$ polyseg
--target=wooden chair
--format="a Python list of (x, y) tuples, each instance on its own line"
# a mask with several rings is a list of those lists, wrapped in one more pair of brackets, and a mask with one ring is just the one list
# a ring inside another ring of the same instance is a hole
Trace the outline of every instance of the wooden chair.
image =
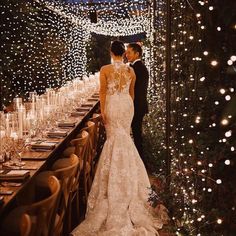
[(30, 236), (31, 226), (32, 223), (31, 222), (30, 216), (27, 214), (23, 214), (21, 218), (20, 227), (20, 235), (23, 236)]
[(98, 147), (99, 147), (101, 135), (102, 127), (102, 118), (101, 114), (99, 114), (95, 113), (89, 120), (95, 123), (95, 128), (93, 144), (93, 159), (91, 175), (91, 176), (93, 180), (96, 171), (96, 167), (99, 157), (100, 152), (99, 151)]
[[(58, 180), (55, 176), (50, 176), (38, 185), (37, 178), (35, 181), (35, 187), (39, 190), (40, 189), (46, 197), (29, 205), (23, 205), (16, 208), (10, 212), (6, 218), (2, 221), (1, 235), (8, 236), (20, 235), (20, 232), (24, 233), (29, 236), (49, 236), (51, 229), (51, 223), (55, 209), (59, 194), (60, 188), (60, 184)], [(27, 223), (22, 225), (21, 218), (23, 214), (27, 214), (26, 218), (22, 220)], [(30, 216), (31, 222), (31, 227), (30, 225), (28, 216)], [(30, 232), (28, 231), (30, 227)]]
[(79, 189), (80, 185), (80, 174), (83, 168), (83, 164), (86, 160), (85, 155), (86, 155), (87, 147), (89, 143), (89, 135), (87, 131), (83, 130), (77, 137), (76, 139), (71, 140), (70, 144), (75, 147), (75, 154), (79, 156), (80, 156), (80, 160), (79, 169), (76, 176), (75, 175), (75, 180), (72, 186), (72, 187), (68, 202), (67, 215), (67, 225), (68, 229), (67, 229), (66, 233), (71, 232), (72, 228), (72, 205), (75, 206), (76, 211), (73, 215), (73, 221), (77, 224), (79, 223), (80, 217), (80, 193)]
[(93, 146), (95, 155), (96, 155), (98, 142), (99, 136), (101, 125), (101, 123), (102, 119), (101, 114), (99, 114), (95, 113), (89, 120), (95, 123), (95, 130), (96, 132), (94, 134)]
[(79, 159), (75, 154), (71, 154), (70, 158), (63, 158), (59, 159), (53, 164), (52, 169), (53, 173), (59, 180), (61, 184), (61, 195), (60, 195), (57, 208), (55, 212), (54, 223), (54, 228), (51, 234), (56, 236), (58, 235), (62, 235), (63, 230), (66, 226), (64, 225), (65, 217), (67, 210), (68, 204), (70, 200), (69, 199), (71, 192), (72, 189), (76, 181), (79, 169)]
[(94, 152), (94, 143), (96, 128), (95, 123), (91, 121), (88, 121), (86, 125), (87, 126), (83, 128), (82, 131), (87, 131), (89, 135), (89, 140), (85, 150), (83, 162), (83, 171), (82, 171), (84, 191), (85, 195), (85, 202), (87, 203), (88, 196), (92, 183), (91, 171), (92, 173), (94, 168), (93, 163), (95, 153)]

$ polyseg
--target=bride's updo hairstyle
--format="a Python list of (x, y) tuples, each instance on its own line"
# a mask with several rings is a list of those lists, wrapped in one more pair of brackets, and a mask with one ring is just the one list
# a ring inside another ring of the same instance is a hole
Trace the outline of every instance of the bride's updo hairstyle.
[(111, 45), (111, 48), (110, 49), (112, 53), (116, 56), (123, 56), (123, 55), (125, 52), (125, 46), (123, 42), (116, 40), (117, 41), (113, 41)]

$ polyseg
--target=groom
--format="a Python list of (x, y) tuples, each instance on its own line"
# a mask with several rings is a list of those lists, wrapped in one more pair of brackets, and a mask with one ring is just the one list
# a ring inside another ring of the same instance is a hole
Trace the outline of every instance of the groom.
[(148, 113), (147, 93), (148, 83), (149, 77), (147, 68), (146, 67), (141, 60), (142, 54), (142, 49), (140, 45), (136, 43), (131, 43), (127, 46), (126, 55), (127, 59), (130, 63), (130, 66), (133, 68), (136, 75), (136, 79), (134, 93), (135, 93), (134, 98), (134, 115), (132, 123), (132, 131), (135, 145), (145, 165), (147, 164), (147, 162), (144, 157), (143, 152), (143, 148), (142, 141), (143, 143), (142, 134), (142, 123), (144, 116), (144, 115)]

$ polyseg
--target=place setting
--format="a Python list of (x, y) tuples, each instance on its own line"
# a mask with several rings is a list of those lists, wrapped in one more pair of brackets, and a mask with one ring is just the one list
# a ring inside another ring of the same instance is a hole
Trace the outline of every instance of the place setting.
[(29, 101), (25, 102), (22, 98), (18, 97), (13, 99), (13, 111), (1, 115), (0, 120), (1, 121), (0, 130), (0, 204), (5, 204), (22, 185), (41, 167), (56, 149), (78, 124), (91, 110), (99, 100), (90, 96), (97, 91), (97, 77), (96, 80), (89, 80), (84, 83), (77, 79), (56, 90), (48, 88), (44, 94), (39, 95), (35, 92), (29, 92)]

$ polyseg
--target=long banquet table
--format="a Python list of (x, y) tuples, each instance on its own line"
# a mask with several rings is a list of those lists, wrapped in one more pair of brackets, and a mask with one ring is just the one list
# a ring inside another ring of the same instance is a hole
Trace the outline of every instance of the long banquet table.
[(74, 138), (83, 127), (85, 123), (98, 108), (99, 104), (99, 101), (92, 101), (93, 105), (88, 112), (86, 112), (84, 116), (74, 117), (70, 117), (70, 119), (76, 121), (76, 125), (72, 128), (68, 129), (68, 135), (64, 138), (57, 139), (53, 138), (52, 140), (50, 137), (50, 141), (55, 141), (57, 142), (56, 146), (53, 150), (49, 151), (41, 151), (43, 152), (35, 151), (28, 151), (23, 153), (22, 156), (23, 161), (26, 163), (23, 169), (28, 169), (30, 172), (30, 177), (23, 183), (19, 186), (10, 186), (8, 185), (4, 186), (0, 182), (0, 190), (4, 192), (5, 191), (13, 191), (13, 194), (9, 195), (4, 195), (4, 201), (0, 208), (0, 221), (18, 204), (18, 200), (17, 200), (20, 195), (21, 199), (27, 198), (27, 188), (29, 188), (31, 183), (36, 175), (40, 172), (44, 170), (48, 170), (57, 159), (60, 158), (64, 150), (68, 145), (70, 141)]

